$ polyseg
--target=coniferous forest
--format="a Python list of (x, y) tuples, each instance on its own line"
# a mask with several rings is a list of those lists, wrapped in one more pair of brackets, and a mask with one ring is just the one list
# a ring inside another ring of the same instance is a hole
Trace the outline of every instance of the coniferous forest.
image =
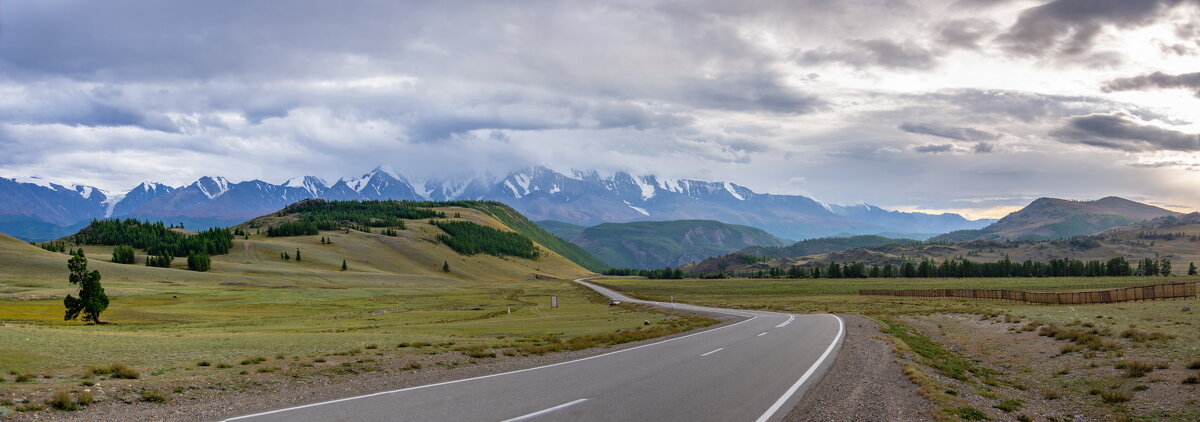
[(90, 226), (70, 238), (74, 243), (92, 245), (125, 245), (144, 250), (151, 255), (166, 255), (176, 257), (186, 257), (189, 253), (226, 254), (232, 246), (233, 234), (226, 229), (214, 228), (191, 235), (184, 234), (170, 229), (160, 222), (152, 223), (129, 219), (115, 220), (93, 220)]
[(309, 200), (294, 204), (278, 212), (277, 215), (301, 214), (300, 221), (280, 223), (267, 229), (267, 235), (273, 237), (315, 235), (321, 230), (339, 230), (346, 226), (360, 231), (369, 232), (369, 227), (388, 227), (402, 230), (406, 229), (404, 219), (445, 218), (444, 213), (424, 207), (422, 203), (416, 203), (404, 201), (333, 201)]
[(447, 245), (457, 252), (465, 255), (486, 254), (503, 257), (512, 256), (530, 259), (536, 259), (540, 254), (537, 248), (530, 239), (518, 233), (498, 230), (493, 228), (466, 221), (434, 221), (430, 222), (447, 233), (437, 235), (438, 240)]

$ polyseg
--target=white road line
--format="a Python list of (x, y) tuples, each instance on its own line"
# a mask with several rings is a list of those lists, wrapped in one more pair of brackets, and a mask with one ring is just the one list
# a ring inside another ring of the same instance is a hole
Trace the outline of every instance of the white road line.
[(769, 420), (803, 384), (806, 380), (810, 378), (823, 361), (832, 353), (835, 347), (842, 338), (844, 331), (844, 323), (841, 318), (835, 315), (831, 315), (838, 321), (838, 333), (824, 352), (802, 376), (763, 414), (755, 422), (765, 422)]
[[(433, 387), (501, 376), (553, 367), (575, 363), (639, 349), (682, 339), (736, 326), (757, 319), (757, 314), (745, 320), (733, 324), (722, 326), (699, 332), (672, 338), (653, 343), (638, 346), (574, 360), (508, 372), (431, 384), (381, 392), (321, 402), (229, 418), (223, 421), (229, 421), (245, 419), (272, 414), (312, 407), (365, 398)], [(722, 312), (727, 314), (740, 315), (736, 313)]]
[(764, 332), (757, 335), (758, 336), (763, 336), (767, 334), (767, 332)]
[(795, 315), (789, 315), (789, 318), (784, 322), (776, 326), (776, 328), (781, 328), (786, 326), (790, 324), (795, 319)]
[(724, 349), (725, 348), (719, 348), (706, 353), (705, 353), (699, 356), (704, 357), (720, 351)]
[(509, 419), (502, 421), (503, 422), (518, 422), (525, 421), (547, 414), (573, 406), (585, 402), (590, 399), (584, 398), (559, 405), (535, 412)]

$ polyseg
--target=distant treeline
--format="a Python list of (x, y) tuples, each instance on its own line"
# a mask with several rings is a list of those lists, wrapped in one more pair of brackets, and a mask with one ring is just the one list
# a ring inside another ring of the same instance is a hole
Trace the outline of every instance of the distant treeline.
[(227, 254), (232, 245), (233, 234), (226, 229), (214, 228), (191, 235), (183, 234), (172, 230), (160, 222), (153, 223), (140, 221), (133, 219), (93, 220), (91, 225), (72, 237), (72, 241), (77, 244), (96, 245), (125, 245), (145, 250), (149, 255), (161, 255), (183, 257), (193, 253), (202, 253), (212, 255)]
[(498, 230), (493, 228), (466, 221), (444, 221), (434, 220), (430, 222), (442, 230), (447, 234), (438, 234), (437, 239), (459, 253), (464, 255), (487, 254), (501, 257), (512, 256), (530, 259), (537, 259), (540, 255), (539, 250), (531, 240), (522, 234)]
[[(774, 268), (738, 273), (685, 273), (679, 269), (644, 270), (610, 269), (603, 274), (610, 275), (634, 275), (652, 278), (670, 279), (687, 277), (698, 278), (884, 278), (899, 277), (903, 278), (1052, 277), (1152, 276), (1168, 276), (1174, 273), (1170, 260), (1146, 258), (1133, 264), (1121, 256), (1104, 261), (1099, 260), (1085, 261), (1066, 258), (1040, 262), (1030, 260), (1015, 262), (1007, 258), (993, 262), (974, 262), (967, 259), (943, 260), (940, 264), (929, 258), (916, 262), (909, 261), (902, 264), (868, 265), (859, 262), (843, 263), (832, 262), (827, 265), (815, 266), (792, 266), (788, 268)], [(1197, 273), (1195, 265), (1189, 265), (1188, 274), (1193, 276)]]
[(686, 274), (680, 269), (676, 268), (667, 267), (662, 269), (653, 269), (649, 270), (629, 268), (610, 268), (603, 271), (601, 274), (613, 276), (639, 276), (651, 279), (684, 279)]
[(314, 235), (320, 230), (337, 230), (347, 227), (362, 231), (368, 231), (367, 227), (390, 227), (402, 230), (406, 228), (405, 219), (446, 218), (446, 214), (427, 208), (431, 206), (441, 206), (435, 203), (400, 201), (334, 201), (310, 200), (294, 204), (280, 211), (276, 215), (302, 214), (299, 221), (283, 223), (267, 228), (267, 235), (272, 237)]

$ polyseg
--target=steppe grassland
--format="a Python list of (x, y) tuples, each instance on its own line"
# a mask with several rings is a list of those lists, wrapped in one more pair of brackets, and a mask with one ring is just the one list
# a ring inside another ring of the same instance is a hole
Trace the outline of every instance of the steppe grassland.
[[(70, 382), (86, 368), (120, 362), (159, 378), (195, 377), (223, 362), (233, 364), (254, 356), (314, 357), (369, 347), (407, 353), (446, 352), (466, 347), (501, 348), (553, 338), (609, 334), (619, 330), (638, 330), (648, 319), (653, 327), (676, 322), (677, 318), (657, 313), (608, 306), (568, 281), (588, 272), (545, 249), (540, 260), (459, 255), (432, 239), (437, 230), (425, 221), (411, 221), (398, 237), (356, 232), (331, 231), (312, 236), (273, 238), (252, 234), (249, 239), (236, 239), (231, 254), (215, 256), (211, 272), (186, 271), (184, 259), (176, 259), (171, 269), (109, 263), (112, 247), (84, 246), (91, 269), (99, 270), (112, 303), (101, 319), (113, 325), (92, 326), (63, 321), (62, 297), (72, 291), (66, 280), (66, 257), (5, 237), (0, 244), (0, 374), (31, 374), (44, 377), (32, 384), (4, 383), (3, 388), (33, 388), (45, 382)], [(446, 213), (496, 227), (504, 226), (473, 210), (452, 208)], [(300, 248), (302, 261), (280, 259), (282, 251), (293, 255)], [(558, 296), (560, 307), (550, 309), (550, 296)], [(532, 278), (530, 274), (542, 274), (559, 280)], [(333, 240), (331, 245), (320, 244), (321, 236)], [(342, 260), (346, 259), (349, 271), (340, 271)], [(442, 272), (443, 261), (449, 264), (451, 272)], [(197, 367), (198, 362), (210, 362), (210, 367)]]

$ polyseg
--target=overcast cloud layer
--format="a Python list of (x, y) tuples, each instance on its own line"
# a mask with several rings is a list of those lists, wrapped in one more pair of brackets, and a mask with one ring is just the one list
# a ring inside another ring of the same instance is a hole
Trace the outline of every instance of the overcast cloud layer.
[(471, 170), (499, 173), (532, 164), (737, 182), (762, 192), (806, 194), (834, 203), (870, 202), (890, 209), (959, 211), (973, 217), (993, 217), (1042, 195), (1086, 200), (1114, 194), (1185, 210), (1200, 209), (1200, 0), (1089, 0), (657, 1), (555, 2), (551, 1), (349, 2), (75, 1), (12, 0), (0, 7), (0, 176), (33, 176), (121, 191), (145, 179), (184, 185), (205, 174), (277, 182), (302, 174), (334, 179), (388, 164), (415, 178)]

